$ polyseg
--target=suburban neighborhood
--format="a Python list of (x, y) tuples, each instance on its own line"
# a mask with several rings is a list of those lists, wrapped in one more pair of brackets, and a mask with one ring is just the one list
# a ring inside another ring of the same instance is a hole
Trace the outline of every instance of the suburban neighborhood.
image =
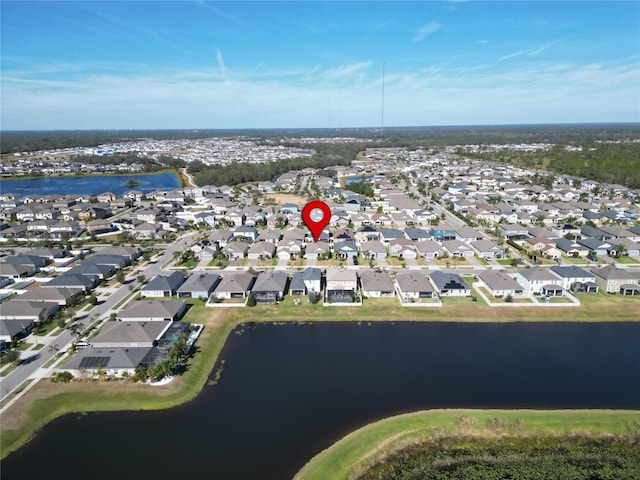
[[(558, 308), (559, 320), (564, 308), (577, 308), (585, 296), (607, 294), (640, 298), (640, 191), (561, 175), (542, 178), (540, 172), (464, 157), (475, 146), (453, 146), (442, 149), (367, 148), (350, 167), (341, 165), (322, 171), (310, 168), (284, 173), (274, 181), (232, 186), (187, 186), (171, 191), (102, 192), (96, 195), (17, 195), (3, 189), (0, 195), (0, 270), (2, 303), (0, 307), (0, 341), (5, 351), (28, 345), (21, 358), (40, 345), (38, 338), (70, 331), (69, 356), (48, 373), (68, 372), (75, 377), (158, 379), (170, 374), (169, 359), (176, 359), (173, 345), (189, 350), (201, 331), (201, 326), (189, 323), (189, 310), (196, 302), (209, 308), (249, 308), (257, 304), (318, 303), (329, 308), (357, 308), (369, 302), (390, 299), (400, 306), (445, 310), (455, 297), (496, 307)], [(330, 207), (331, 217), (316, 242), (302, 219), (302, 208), (311, 199), (320, 199)], [(234, 146), (253, 162), (276, 161), (281, 148), (263, 149), (242, 140)], [(122, 300), (108, 309), (93, 311), (118, 291)], [(544, 144), (491, 146), (516, 150), (550, 148)], [(371, 188), (368, 196), (350, 189), (354, 184)], [(116, 147), (105, 144), (98, 152), (107, 155)], [(53, 159), (68, 152), (47, 152)], [(20, 156), (20, 166), (30, 162)]]

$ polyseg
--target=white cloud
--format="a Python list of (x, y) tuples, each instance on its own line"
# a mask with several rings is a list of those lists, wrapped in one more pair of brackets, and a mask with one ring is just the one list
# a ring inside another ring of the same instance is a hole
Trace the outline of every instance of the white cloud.
[(221, 50), (217, 48), (216, 49), (216, 58), (218, 66), (220, 70), (221, 75), (225, 78), (227, 77), (227, 74), (225, 65)]
[[(327, 99), (331, 99), (331, 124), (335, 127), (376, 126), (380, 117), (380, 76), (371, 69), (373, 62), (359, 62), (328, 69), (291, 68), (286, 73), (264, 67), (258, 70), (235, 71), (229, 79), (221, 77), (216, 66), (209, 69), (153, 72), (149, 70), (125, 74), (76, 75), (62, 79), (44, 80), (33, 74), (2, 72), (0, 123), (6, 129), (149, 128), (231, 128), (322, 127), (327, 125)], [(404, 72), (387, 69), (385, 88), (385, 125), (417, 125), (634, 121), (640, 118), (640, 92), (637, 86), (640, 68), (636, 58), (581, 65), (540, 61), (531, 56), (527, 64), (497, 71), (491, 65), (463, 66), (431, 66)]]
[(423, 40), (428, 36), (436, 32), (441, 29), (441, 24), (437, 22), (430, 22), (419, 29), (415, 35), (412, 40), (415, 42), (419, 42)]
[(558, 42), (552, 42), (537, 48), (534, 48), (522, 50), (517, 51), (500, 57), (498, 61), (502, 61), (519, 56), (525, 55), (530, 56), (536, 56), (538, 55), (552, 46)]

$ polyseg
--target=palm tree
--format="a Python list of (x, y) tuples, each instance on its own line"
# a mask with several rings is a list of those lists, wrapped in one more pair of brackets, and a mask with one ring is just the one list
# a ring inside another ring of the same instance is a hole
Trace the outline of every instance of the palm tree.
[(67, 328), (74, 338), (78, 338), (82, 336), (82, 328), (81, 324), (77, 323), (75, 323), (71, 325), (67, 327)]
[(59, 347), (57, 344), (53, 344), (48, 347), (48, 352), (53, 355), (54, 355), (59, 351)]
[(106, 373), (104, 369), (100, 366), (95, 372), (93, 376), (99, 380), (101, 381), (105, 381), (106, 379)]

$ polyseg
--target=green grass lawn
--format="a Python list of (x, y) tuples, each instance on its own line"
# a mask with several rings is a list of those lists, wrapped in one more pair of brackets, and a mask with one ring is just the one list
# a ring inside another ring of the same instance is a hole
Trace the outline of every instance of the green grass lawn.
[[(553, 411), (511, 410), (432, 410), (411, 413), (382, 420), (368, 425), (348, 435), (312, 459), (299, 471), (293, 480), (344, 480), (352, 478), (382, 455), (393, 450), (399, 446), (426, 439), (439, 438), (446, 442), (446, 437), (455, 438), (464, 435), (471, 435), (482, 438), (494, 438), (501, 433), (486, 427), (487, 420), (498, 418), (506, 424), (512, 424), (519, 420), (525, 423), (517, 435), (561, 435), (568, 436), (574, 433), (580, 433), (589, 435), (608, 434), (627, 434), (640, 420), (640, 412), (634, 411), (559, 410)], [(463, 416), (468, 420), (464, 425), (460, 425), (459, 419)]]
[(626, 256), (622, 256), (620, 257), (615, 259), (616, 264), (617, 263), (626, 264), (636, 264), (640, 263), (640, 260), (634, 257)]

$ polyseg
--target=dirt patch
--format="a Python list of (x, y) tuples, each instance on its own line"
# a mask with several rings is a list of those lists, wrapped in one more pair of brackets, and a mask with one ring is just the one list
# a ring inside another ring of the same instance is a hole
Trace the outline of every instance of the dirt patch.
[(287, 203), (292, 203), (302, 208), (308, 202), (305, 198), (297, 195), (289, 194), (274, 193), (266, 196), (273, 199), (274, 199), (277, 205), (281, 205)]

